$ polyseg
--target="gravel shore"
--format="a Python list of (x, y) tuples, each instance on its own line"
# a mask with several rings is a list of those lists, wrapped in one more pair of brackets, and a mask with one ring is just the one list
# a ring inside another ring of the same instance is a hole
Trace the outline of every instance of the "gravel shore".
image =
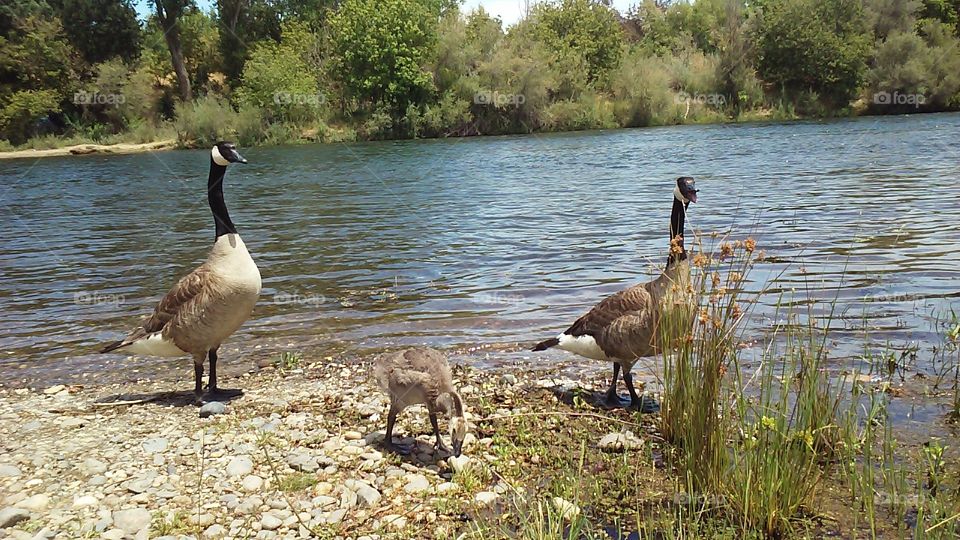
[[(451, 538), (471, 529), (473, 521), (496, 510), (503, 495), (517, 493), (518, 486), (490, 468), (505, 456), (497, 449), (494, 428), (476, 429), (498, 415), (522, 415), (566, 407), (562, 396), (581, 384), (542, 373), (480, 371), (462, 366), (455, 369), (456, 380), (470, 411), (471, 430), (460, 459), (434, 450), (428, 419), (421, 407), (410, 408), (401, 415), (396, 433), (417, 445), (408, 457), (389, 453), (381, 446), (388, 402), (371, 381), (369, 363), (340, 363), (330, 360), (287, 369), (269, 368), (222, 382), (245, 389), (246, 395), (227, 404), (223, 413), (201, 418), (189, 392), (172, 392), (177, 384), (167, 381), (92, 387), (56, 386), (40, 390), (0, 389), (0, 536), (19, 539), (72, 538), (140, 539), (153, 538)], [(605, 445), (616, 451), (633, 451), (644, 445), (636, 435), (598, 432), (590, 444), (595, 447), (607, 434)], [(575, 504), (561, 500), (554, 503), (566, 513), (580, 512)], [(614, 423), (604, 429), (619, 432)], [(543, 423), (546, 430), (557, 424)]]

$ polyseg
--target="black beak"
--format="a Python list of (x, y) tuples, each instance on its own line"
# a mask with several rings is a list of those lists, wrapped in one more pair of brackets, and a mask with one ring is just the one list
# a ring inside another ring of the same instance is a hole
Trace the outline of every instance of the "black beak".
[(236, 149), (231, 149), (231, 157), (229, 158), (229, 162), (246, 164), (249, 162), (243, 157), (242, 157)]
[(452, 448), (453, 456), (457, 457), (461, 456), (462, 450), (463, 441), (453, 441)]
[(697, 192), (700, 190), (695, 190), (690, 193), (687, 196), (690, 202), (695, 203), (697, 202)]

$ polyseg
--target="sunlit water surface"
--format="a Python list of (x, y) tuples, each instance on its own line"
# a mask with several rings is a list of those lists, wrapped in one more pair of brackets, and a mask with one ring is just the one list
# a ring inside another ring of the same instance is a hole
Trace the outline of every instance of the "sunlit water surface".
[[(535, 341), (556, 334), (602, 297), (657, 273), (665, 259), (673, 180), (680, 175), (696, 176), (701, 198), (689, 211), (688, 229), (754, 236), (770, 258), (753, 269), (749, 291), (768, 286), (746, 334), (759, 338), (786, 319), (773, 311), (777, 302), (812, 304), (814, 313), (836, 312), (830, 360), (838, 371), (857, 365), (866, 339), (900, 348), (921, 345), (915, 369), (931, 371), (929, 348), (942, 340), (944, 318), (960, 307), (960, 114), (937, 114), (803, 123), (694, 126), (549, 135), (258, 148), (243, 150), (251, 164), (230, 167), (225, 193), (232, 216), (263, 274), (264, 291), (252, 319), (224, 346), (221, 357), (236, 370), (291, 349), (313, 356), (360, 356), (388, 347), (426, 343), (457, 353), (458, 360), (478, 364), (568, 365), (570, 370), (607, 370), (606, 366), (553, 351), (537, 355), (525, 351)], [(204, 197), (208, 157), (205, 151), (177, 151), (125, 156), (94, 156), (0, 162), (0, 209), (5, 225), (0, 245), (0, 381), (11, 385), (161, 376), (190, 379), (187, 362), (95, 354), (99, 344), (122, 336), (179, 277), (203, 260), (213, 237), (213, 222)]]

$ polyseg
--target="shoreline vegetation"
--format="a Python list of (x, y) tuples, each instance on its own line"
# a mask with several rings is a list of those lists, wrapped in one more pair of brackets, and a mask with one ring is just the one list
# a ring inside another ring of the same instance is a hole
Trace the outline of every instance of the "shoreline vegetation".
[(928, 398), (952, 402), (944, 427), (960, 418), (960, 317), (942, 321), (943, 341), (913, 351), (930, 357), (929, 368), (919, 369), (892, 349), (868, 353), (861, 368), (839, 371), (830, 361), (831, 316), (817, 317), (785, 299), (779, 327), (749, 347), (762, 356), (745, 355), (743, 325), (757, 299), (741, 291), (754, 261), (763, 257), (752, 238), (736, 241), (711, 235), (691, 261), (691, 283), (663, 313), (657, 333), (665, 351), (649, 362), (658, 382), (642, 391), (661, 406), (654, 415), (602, 407), (604, 379), (562, 377), (559, 367), (530, 365), (493, 371), (455, 366), (454, 383), (465, 400), (469, 430), (460, 459), (436, 451), (425, 411), (416, 406), (399, 418), (398, 442), (416, 447), (410, 455), (392, 454), (381, 446), (388, 402), (371, 377), (371, 358), (331, 357), (308, 360), (290, 349), (233, 382), (247, 391), (214, 416), (198, 415), (191, 392), (169, 392), (186, 381), (57, 386), (37, 390), (0, 388), (0, 434), (6, 442), (0, 468), (0, 526), (9, 538), (164, 538), (477, 539), (517, 540), (640, 538), (872, 538), (955, 539), (960, 531), (960, 455), (952, 438), (904, 439), (899, 421), (887, 409), (903, 395), (906, 372), (923, 373)]
[(0, 81), (0, 153), (5, 156), (59, 155), (63, 152), (9, 154), (81, 145), (133, 145), (173, 140), (182, 148), (206, 147), (218, 140), (233, 140), (241, 146), (516, 134), (763, 120), (785, 120), (951, 111), (960, 110), (960, 0), (911, 0), (907, 2), (827, 0), (707, 0), (671, 2), (640, 1), (623, 13), (598, 0), (535, 1), (523, 18), (508, 27), (481, 8), (466, 12), (458, 0), (289, 0), (278, 2), (226, 0), (205, 12), (190, 0), (155, 0), (148, 18), (140, 22), (129, 0), (13, 0), (0, 11)]

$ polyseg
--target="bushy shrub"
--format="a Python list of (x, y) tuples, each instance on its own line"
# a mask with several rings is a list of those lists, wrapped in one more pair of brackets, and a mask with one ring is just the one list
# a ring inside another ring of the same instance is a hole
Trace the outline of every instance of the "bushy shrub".
[(180, 144), (188, 146), (204, 146), (212, 144), (220, 140), (231, 139), (235, 135), (234, 126), (237, 114), (225, 99), (212, 96), (206, 96), (191, 103), (177, 106), (175, 124)]
[(53, 90), (22, 90), (14, 93), (6, 99), (6, 103), (0, 110), (0, 134), (14, 145), (22, 144), (34, 131), (33, 127), (35, 122), (44, 115), (51, 112), (59, 111), (59, 94)]
[(612, 80), (612, 91), (614, 99), (614, 115), (618, 123), (624, 127), (636, 127), (663, 124), (672, 119), (677, 105), (676, 95), (671, 91), (672, 78), (666, 63), (657, 56), (646, 56), (640, 48), (629, 54)]
[(612, 128), (617, 126), (612, 105), (609, 101), (593, 93), (584, 93), (576, 100), (567, 100), (555, 102), (548, 107), (545, 112), (544, 128), (551, 131), (571, 131), (597, 129)]

